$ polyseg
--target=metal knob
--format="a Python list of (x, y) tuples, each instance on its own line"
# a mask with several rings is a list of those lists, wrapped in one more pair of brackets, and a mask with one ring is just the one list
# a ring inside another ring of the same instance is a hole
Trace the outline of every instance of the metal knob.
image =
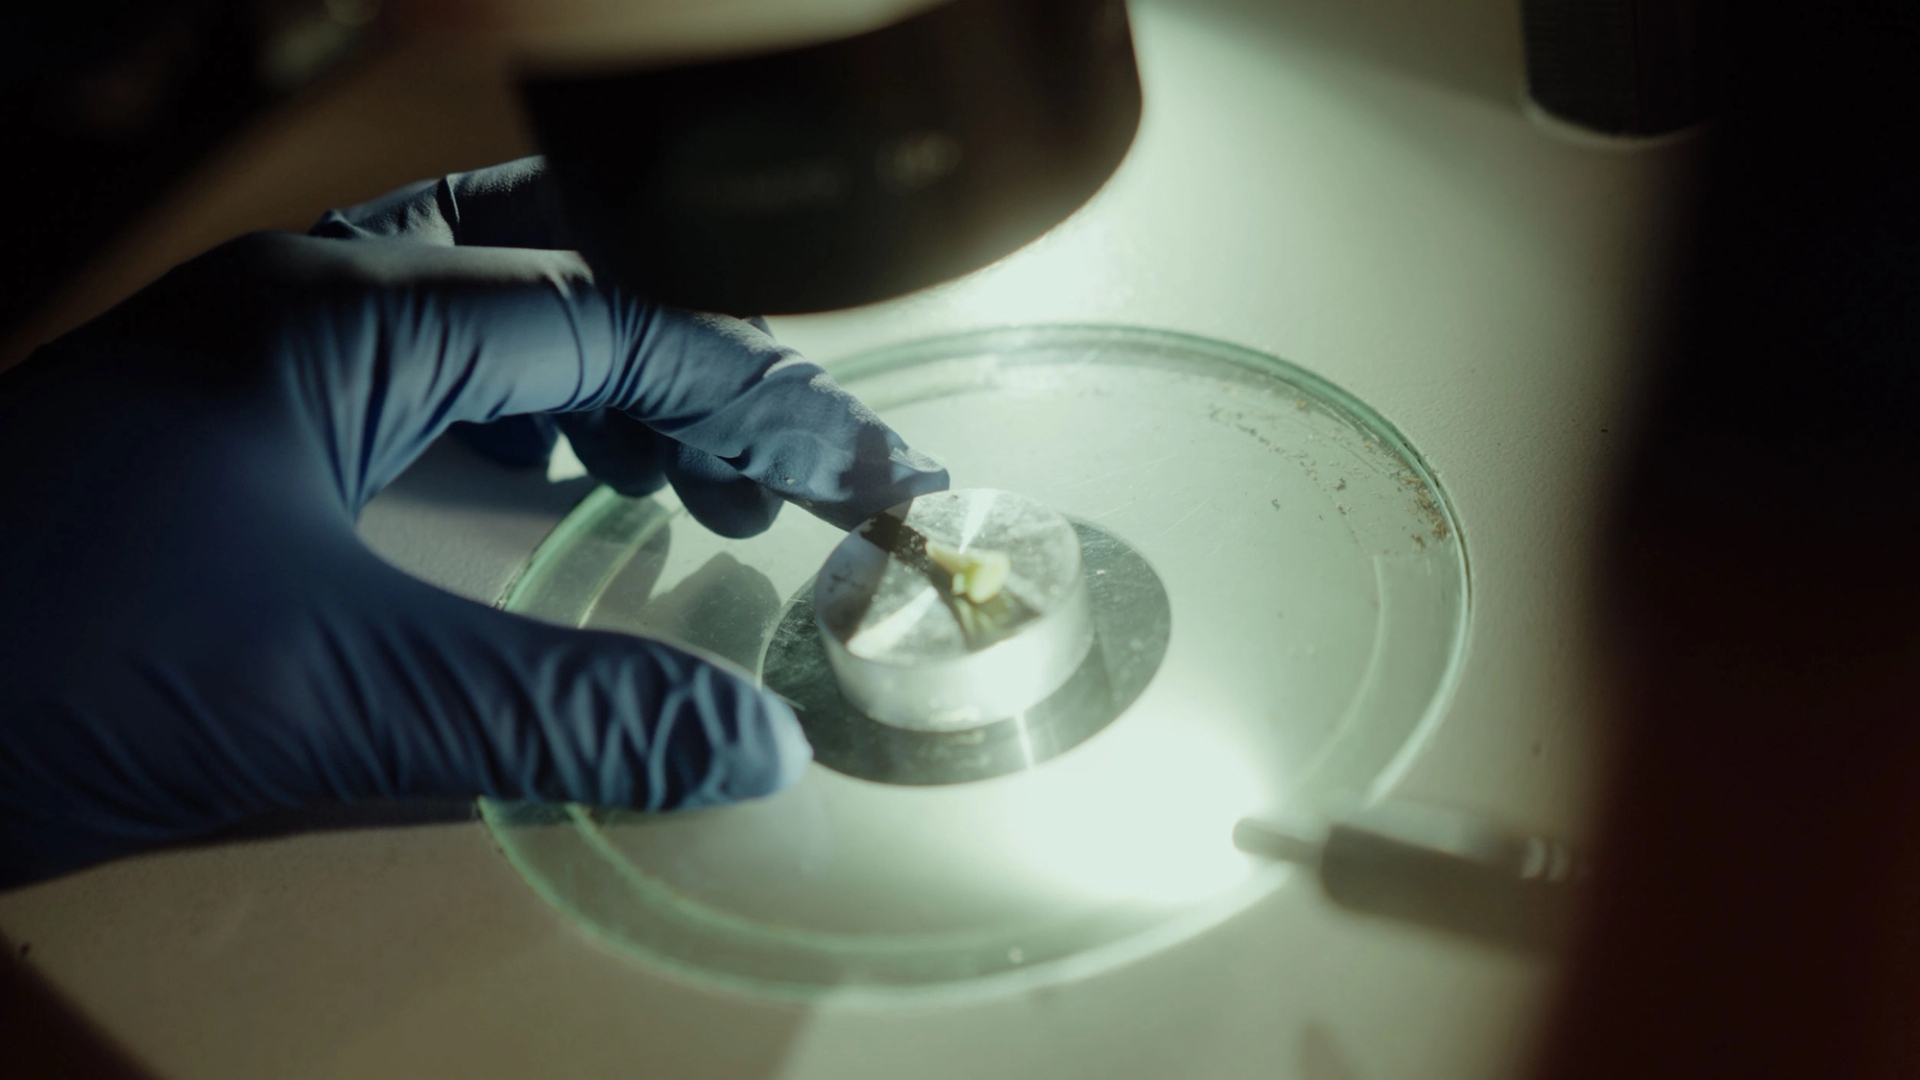
[(836, 547), (814, 583), (815, 615), (832, 669), (845, 699), (870, 717), (896, 727), (934, 731), (972, 727), (1018, 716), (1056, 691), (1070, 678), (1089, 652), (1093, 634), (1079, 538), (1068, 519), (1038, 502), (1003, 491), (976, 488), (918, 497), (867, 520)]

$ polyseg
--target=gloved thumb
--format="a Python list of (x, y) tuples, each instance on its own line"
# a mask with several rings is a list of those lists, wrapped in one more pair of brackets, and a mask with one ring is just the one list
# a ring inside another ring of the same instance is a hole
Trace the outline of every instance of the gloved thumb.
[(464, 600), (379, 564), (373, 591), (358, 591), (353, 632), (329, 635), (342, 678), (323, 711), (356, 720), (339, 726), (325, 757), (337, 797), (493, 797), (577, 802), (655, 810), (714, 806), (771, 794), (794, 782), (811, 759), (810, 748), (791, 709), (740, 674), (667, 644), (618, 633), (553, 626)]

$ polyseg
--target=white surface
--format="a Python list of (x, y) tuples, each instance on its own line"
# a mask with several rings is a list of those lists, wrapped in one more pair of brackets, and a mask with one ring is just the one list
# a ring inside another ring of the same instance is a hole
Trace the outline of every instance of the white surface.
[[(1374, 405), (1421, 449), (1456, 501), (1474, 570), (1475, 614), (1467, 669), (1446, 726), (1400, 785), (1404, 795), (1481, 808), (1543, 831), (1578, 832), (1597, 739), (1584, 584), (1594, 527), (1629, 411), (1630, 357), (1649, 297), (1663, 189), (1679, 175), (1688, 147), (1627, 154), (1557, 143), (1486, 86), (1512, 85), (1517, 16), (1507, 4), (1461, 5), (1462, 26), (1491, 43), (1393, 69), (1355, 58), (1358, 24), (1308, 2), (1275, 3), (1273, 19), (1220, 15), (1220, 2), (1135, 9), (1148, 112), (1137, 147), (1108, 190), (1063, 230), (976, 279), (874, 310), (777, 322), (779, 334), (822, 357), (933, 332), (1009, 322), (1112, 321), (1193, 331), (1275, 353), (1326, 375)], [(1182, 948), (1084, 982), (966, 1008), (864, 1011), (767, 1005), (679, 986), (589, 944), (518, 883), (475, 823), (459, 822), (299, 835), (141, 857), (0, 896), (0, 926), (64, 992), (162, 1074), (202, 1076), (630, 1075), (822, 1078), (924, 1076), (1274, 1077), (1331, 1080), (1502, 1076), (1520, 1058), (1552, 972), (1541, 964), (1334, 913), (1303, 880)], [(545, 527), (519, 510), (422, 498), (410, 509), (385, 503), (368, 518), (391, 556), (436, 580), (482, 594), (512, 574), (506, 543), (479, 557), (452, 544), (456, 534), (532, 537)], [(1433, 57), (1407, 35), (1413, 5), (1349, 4), (1384, 19), (1385, 62)]]
[(388, 561), (450, 591), (490, 602), (502, 597), (533, 551), (565, 514), (594, 487), (563, 438), (548, 469), (502, 469), (453, 438), (442, 438), (364, 510), (358, 526), (361, 537)]

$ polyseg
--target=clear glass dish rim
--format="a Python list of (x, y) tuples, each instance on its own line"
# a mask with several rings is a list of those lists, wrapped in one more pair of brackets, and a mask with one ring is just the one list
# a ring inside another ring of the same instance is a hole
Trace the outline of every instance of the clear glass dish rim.
[[(820, 363), (837, 381), (848, 385), (922, 363), (988, 353), (1123, 343), (1137, 349), (1162, 348), (1211, 358), (1298, 386), (1346, 425), (1375, 437), (1418, 478), (1447, 524), (1457, 561), (1461, 593), (1446, 670), (1398, 753), (1379, 773), (1366, 799), (1377, 800), (1416, 758), (1443, 721), (1463, 669), (1473, 608), (1473, 573), (1467, 540), (1452, 499), (1424, 457), (1386, 417), (1336, 384), (1296, 364), (1244, 346), (1180, 331), (1120, 324), (1059, 323), (972, 329), (877, 346)], [(923, 983), (828, 984), (782, 981), (715, 970), (631, 941), (563, 900), (511, 840), (510, 831), (528, 826), (510, 821), (511, 814), (530, 805), (480, 798), (477, 807), (502, 854), (538, 896), (598, 940), (696, 986), (800, 1002), (829, 998), (871, 1007), (968, 1000), (1107, 971), (1199, 933), (1249, 907), (1295, 869), (1275, 863), (1226, 892), (1157, 921), (1132, 934), (1078, 952), (1010, 970)], [(543, 583), (543, 571), (623, 497), (603, 485), (588, 494), (534, 551), (495, 605), (509, 611), (522, 609), (532, 588)], [(631, 888), (636, 870), (611, 854), (588, 806), (559, 804), (543, 808), (542, 817), (565, 818), (584, 855), (598, 859)], [(801, 933), (798, 938), (821, 937), (820, 947), (872, 955), (903, 948), (879, 938), (849, 946), (837, 935)], [(670, 509), (631, 537), (626, 547), (638, 546), (675, 516)], [(772, 932), (751, 923), (737, 929), (756, 937)], [(736, 922), (720, 913), (702, 912), (702, 919)], [(920, 397), (888, 401), (889, 406), (910, 404)], [(611, 559), (608, 576), (617, 571), (620, 561)]]

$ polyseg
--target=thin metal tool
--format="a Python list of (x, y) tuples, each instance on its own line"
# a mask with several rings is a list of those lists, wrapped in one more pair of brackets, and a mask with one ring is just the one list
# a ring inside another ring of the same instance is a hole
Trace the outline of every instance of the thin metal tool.
[(1287, 823), (1246, 817), (1234, 826), (1233, 841), (1242, 852), (1314, 869), (1328, 898), (1350, 910), (1413, 922), (1505, 946), (1531, 950), (1550, 950), (1563, 940), (1589, 869), (1584, 859), (1571, 846), (1554, 839), (1507, 831), (1480, 817), (1448, 809), (1388, 802), (1325, 822)]

